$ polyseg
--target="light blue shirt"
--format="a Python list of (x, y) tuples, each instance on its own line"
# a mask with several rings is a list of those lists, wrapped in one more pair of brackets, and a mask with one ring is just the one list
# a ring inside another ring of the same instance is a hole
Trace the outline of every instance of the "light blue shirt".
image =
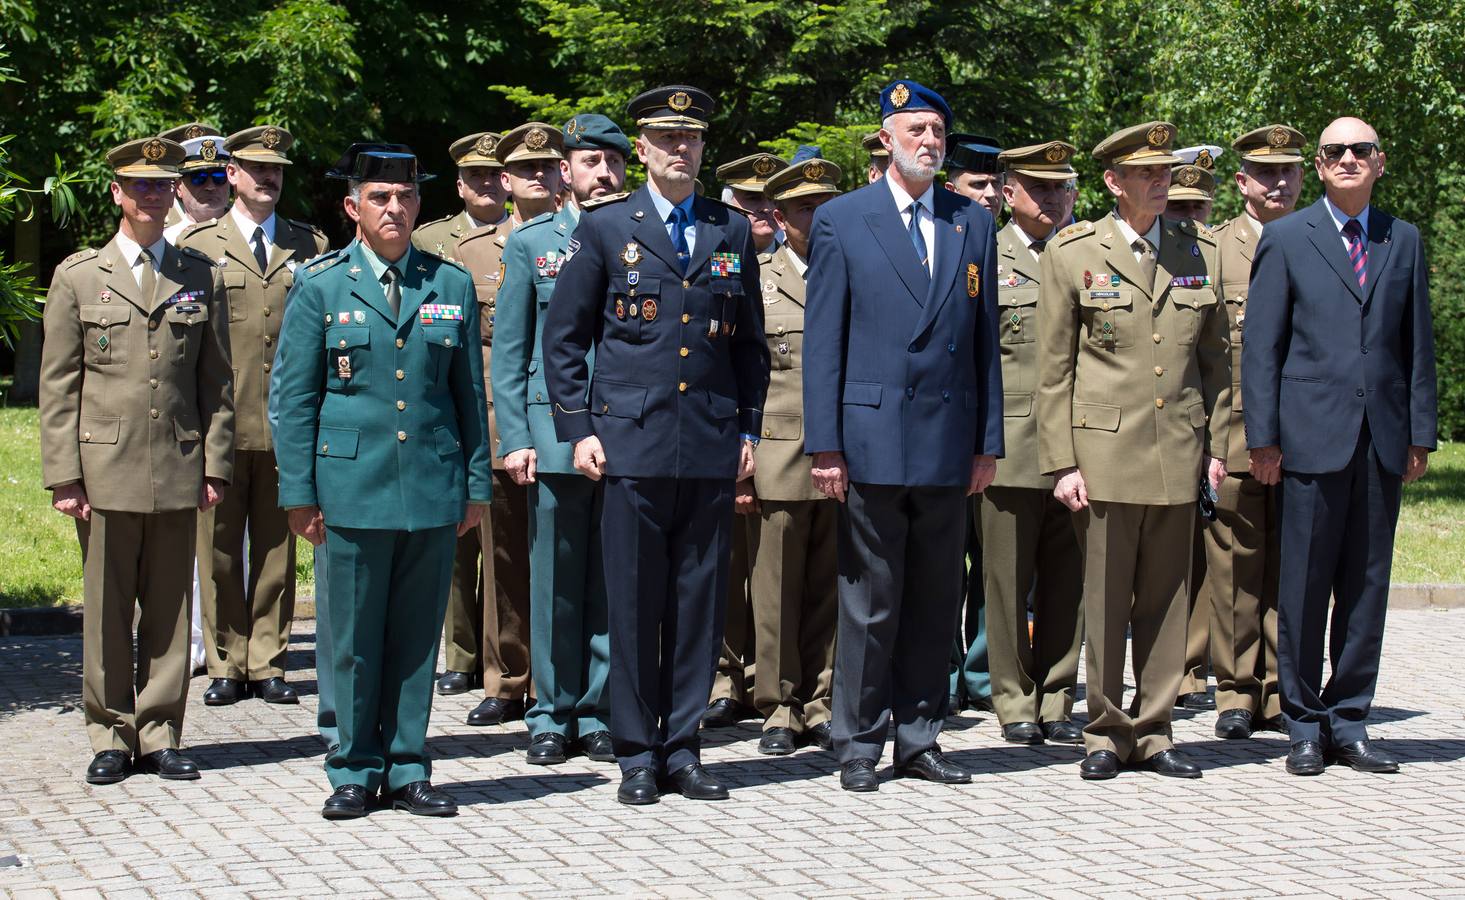
[(386, 295), (386, 287), (381, 280), (389, 265), (397, 270), (399, 277), (404, 276), (410, 261), (411, 256), (414, 251), (409, 243), (407, 251), (401, 258), (394, 262), (387, 261), (374, 252), (365, 242), (359, 242), (361, 250), (376, 281), (383, 291), (383, 299)]
[(660, 195), (649, 181), (647, 185), (649, 193), (658, 215), (665, 226), (669, 238), (675, 246), (675, 241), (672, 235), (673, 229), (670, 220), (674, 206), (679, 206), (684, 209), (689, 223), (684, 232), (688, 247), (689, 256), (694, 255), (695, 251), (697, 230), (693, 209), (695, 193), (690, 194), (679, 204), (675, 204)]
[[(1348, 237), (1342, 234), (1342, 230), (1350, 217), (1331, 202), (1325, 193), (1323, 200), (1334, 222), (1346, 250), (1350, 250)], [(1350, 218), (1356, 218), (1362, 229), (1363, 240), (1366, 245), (1369, 229), (1369, 216), (1371, 205), (1366, 205), (1362, 211), (1356, 216)]]

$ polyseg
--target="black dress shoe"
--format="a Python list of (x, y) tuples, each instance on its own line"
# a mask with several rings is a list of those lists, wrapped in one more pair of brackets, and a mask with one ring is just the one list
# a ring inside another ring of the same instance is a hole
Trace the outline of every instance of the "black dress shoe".
[(580, 739), (581, 746), (587, 758), (593, 761), (602, 762), (614, 762), (616, 759), (610, 732), (602, 730), (583, 735)]
[(968, 700), (968, 708), (977, 711), (995, 713), (995, 708), (992, 698), (990, 696)]
[(295, 690), (281, 677), (272, 677), (266, 679), (249, 682), (248, 689), (250, 696), (256, 697), (270, 704), (294, 705), (299, 703), (299, 698)]
[(1215, 709), (1215, 700), (1207, 691), (1184, 693), (1177, 700), (1175, 705), (1190, 710), (1202, 711)]
[(1001, 726), (1003, 739), (1010, 743), (1026, 745), (1038, 745), (1044, 743), (1044, 736), (1043, 731), (1037, 723), (1029, 722), (1016, 722)]
[(1080, 775), (1083, 780), (1103, 780), (1115, 778), (1119, 774), (1120, 766), (1120, 760), (1115, 752), (1108, 750), (1099, 750), (1087, 755), (1080, 765)]
[(174, 749), (169, 748), (153, 752), (140, 758), (137, 767), (144, 772), (157, 775), (161, 778), (169, 780), (196, 780), (200, 778), (199, 769), (193, 761), (183, 756)]
[(1235, 740), (1251, 738), (1252, 733), (1252, 717), (1249, 710), (1241, 709), (1229, 709), (1221, 712), (1218, 716), (1214, 731), (1217, 738), (1228, 740)]
[(1202, 772), (1200, 768), (1179, 750), (1172, 748), (1160, 752), (1144, 760), (1143, 766), (1151, 771), (1163, 776), (1177, 778), (1194, 779), (1202, 777)]
[(414, 815), (441, 817), (455, 816), (458, 812), (457, 804), (446, 794), (432, 785), (429, 781), (424, 780), (411, 783), (387, 795), (385, 799), (389, 800), (392, 808), (396, 810), (404, 810)]
[(962, 710), (963, 706), (961, 699), (957, 694), (950, 694), (948, 698), (948, 711), (947, 715), (957, 715)]
[(693, 763), (678, 769), (669, 776), (670, 780), (685, 798), (697, 800), (726, 800), (729, 796), (727, 789), (707, 772), (699, 763)]
[(854, 792), (878, 792), (879, 784), (874, 761), (866, 759), (856, 759), (845, 763), (841, 766), (840, 785), (843, 790)]
[(538, 765), (551, 765), (564, 763), (566, 759), (567, 738), (563, 735), (556, 733), (544, 733), (534, 737), (527, 750), (526, 757), (526, 763)]
[(1315, 741), (1303, 740), (1292, 744), (1286, 759), (1286, 771), (1291, 775), (1310, 776), (1323, 774), (1325, 767), (1325, 760), (1321, 744)]
[(1052, 722), (1043, 722), (1041, 726), (1044, 737), (1049, 741), (1056, 743), (1074, 745), (1083, 743), (1083, 729), (1071, 720), (1065, 719)]
[(467, 716), (466, 723), (471, 726), (489, 726), (522, 719), (524, 714), (524, 705), (522, 700), (506, 700), (499, 698), (487, 698), (478, 704)]
[(929, 781), (946, 784), (963, 784), (970, 783), (971, 777), (967, 771), (947, 760), (938, 748), (931, 748), (919, 754), (904, 764), (896, 767), (896, 775), (903, 777), (918, 777)]
[(1286, 726), (1282, 716), (1279, 714), (1274, 716), (1269, 717), (1258, 720), (1254, 723), (1253, 730), (1258, 731), (1274, 732), (1286, 734), (1287, 732)]
[(805, 734), (806, 743), (816, 746), (825, 751), (832, 750), (833, 745), (832, 738), (832, 725), (828, 722), (823, 722), (809, 729)]
[(760, 754), (777, 756), (792, 754), (795, 750), (795, 735), (790, 729), (782, 727), (776, 727), (764, 730), (756, 749)]
[(1334, 746), (1331, 751), (1334, 759), (1358, 771), (1373, 773), (1396, 773), (1400, 769), (1397, 761), (1381, 753), (1366, 739), (1347, 744)]
[(366, 816), (369, 808), (369, 798), (366, 790), (362, 785), (348, 784), (336, 789), (323, 805), (321, 813), (322, 817), (329, 820), (355, 819)]
[(212, 706), (223, 706), (235, 704), (246, 697), (245, 681), (225, 678), (214, 678), (205, 692), (203, 697), (205, 705)]
[(130, 757), (126, 752), (118, 750), (104, 750), (95, 755), (86, 772), (85, 781), (91, 784), (112, 784), (124, 780), (130, 772)]
[(617, 799), (620, 803), (628, 805), (648, 805), (658, 803), (660, 796), (655, 777), (651, 769), (642, 767), (631, 769), (625, 773), (617, 792)]
[(471, 673), (449, 670), (436, 680), (436, 690), (438, 694), (446, 696), (465, 693), (472, 689), (473, 678)]
[(743, 707), (731, 699), (723, 698), (710, 703), (702, 718), (702, 727), (712, 729), (726, 728), (736, 726), (745, 716), (745, 711)]

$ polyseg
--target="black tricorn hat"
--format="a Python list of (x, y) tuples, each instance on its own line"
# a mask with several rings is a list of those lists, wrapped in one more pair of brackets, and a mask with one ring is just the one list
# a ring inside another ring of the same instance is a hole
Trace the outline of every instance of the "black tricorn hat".
[(357, 181), (400, 183), (421, 183), (436, 177), (436, 174), (420, 172), (417, 158), (409, 146), (404, 144), (366, 142), (352, 144), (332, 169), (326, 172), (327, 177)]

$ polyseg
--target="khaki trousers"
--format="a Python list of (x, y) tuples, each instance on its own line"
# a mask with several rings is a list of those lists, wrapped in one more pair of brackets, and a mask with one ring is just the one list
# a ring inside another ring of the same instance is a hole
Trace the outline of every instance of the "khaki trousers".
[(493, 585), (493, 602), (484, 601), (482, 652), (485, 697), (515, 700), (534, 697), (530, 660), (530, 599), (527, 487), (515, 484), (506, 471), (495, 469), (493, 473), (493, 496), (489, 514), (480, 525), (484, 564), (483, 595)]
[[(190, 673), (189, 649), (192, 577), (197, 511), (192, 509), (148, 514), (92, 510), (90, 521), (76, 522), (84, 566), (83, 697), (87, 732), (94, 753), (114, 749), (142, 756), (162, 749), (179, 748)], [(133, 621), (138, 609), (136, 658), (133, 651)]]
[[(446, 669), (473, 675), (481, 673), (485, 613), (483, 599), (486, 593), (481, 562), (484, 556), (486, 530), (481, 527), (457, 538), (444, 625), (444, 648)], [(488, 555), (492, 555), (492, 536), (488, 534)]]
[(1210, 669), (1213, 663), (1212, 632), (1213, 622), (1222, 611), (1216, 607), (1216, 600), (1207, 577), (1207, 557), (1205, 547), (1205, 532), (1209, 523), (1197, 514), (1195, 536), (1191, 554), (1192, 564), (1191, 569), (1185, 659), (1180, 694), (1207, 692)]
[[(988, 487), (980, 507), (989, 663), (994, 707), (1001, 724), (1055, 722), (1071, 718), (1083, 632), (1083, 561), (1073, 524), (1073, 514), (1045, 488)], [(1031, 637), (1027, 610), (1031, 595), (1033, 611)]]
[(273, 451), (235, 450), (234, 477), (217, 506), (198, 514), (198, 566), (204, 642), (210, 678), (258, 680), (285, 675), (286, 654), (296, 595), (295, 536), (289, 531), (287, 514), (278, 505), (278, 472)]
[(1277, 662), (1277, 605), (1279, 569), (1279, 518), (1276, 490), (1248, 476), (1228, 476), (1220, 487), (1217, 520), (1208, 524), (1205, 542), (1209, 584), (1216, 611), (1212, 626), (1212, 664), (1217, 678), (1217, 710), (1246, 709), (1255, 717), (1268, 718), (1281, 714)]
[[(1094, 501), (1074, 515), (1077, 537), (1084, 556), (1083, 610), (1087, 632), (1086, 691), (1090, 723), (1084, 728), (1086, 751), (1112, 750), (1122, 762), (1139, 762), (1172, 747), (1171, 714), (1178, 693), (1184, 659), (1186, 618), (1195, 511), (1195, 504), (1159, 506)], [(1136, 697), (1132, 716), (1123, 703), (1126, 646), (1131, 636)]]
[(830, 720), (835, 634), (838, 620), (837, 545), (838, 507), (830, 500), (784, 502), (763, 500), (757, 518), (749, 517), (748, 524), (758, 529), (757, 550), (751, 570), (751, 600), (756, 656), (753, 697), (766, 729), (781, 727), (799, 733)]

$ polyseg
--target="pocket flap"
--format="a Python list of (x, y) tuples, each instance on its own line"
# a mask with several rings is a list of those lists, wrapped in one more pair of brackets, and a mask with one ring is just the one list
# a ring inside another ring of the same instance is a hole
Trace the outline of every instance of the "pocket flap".
[(1030, 415), (1032, 410), (1032, 395), (1028, 393), (1008, 393), (1004, 392), (1004, 417), (1025, 417)]
[(1203, 403), (1198, 402), (1190, 406), (1189, 411), (1190, 424), (1194, 427), (1199, 428), (1204, 427), (1207, 421), (1207, 418)]
[(227, 289), (243, 289), (246, 284), (246, 277), (244, 272), (238, 271), (227, 271), (223, 273), (223, 283)]
[(99, 444), (116, 444), (119, 440), (121, 417), (111, 416), (96, 416), (89, 415), (79, 417), (79, 432), (81, 442)]
[(454, 324), (429, 324), (422, 326), (422, 332), (428, 345), (436, 347), (456, 348), (461, 344), (461, 337), (459, 327)]
[(646, 294), (646, 295), (660, 296), (660, 278), (653, 276), (639, 275), (635, 284), (630, 284), (627, 275), (623, 273), (610, 276), (611, 289), (613, 293), (629, 295), (633, 290), (638, 295)]
[(111, 325), (125, 323), (130, 320), (131, 308), (128, 304), (116, 304), (118, 305), (82, 306), (79, 310), (79, 315), (82, 322), (105, 327)]
[(1014, 306), (1025, 306), (1034, 305), (1038, 302), (1039, 292), (1037, 288), (1023, 288), (1000, 289), (998, 293), (998, 305), (1003, 307)]
[(542, 405), (551, 403), (545, 378), (541, 377), (530, 377), (526, 384), (526, 395), (527, 405)]
[(461, 449), (461, 442), (450, 426), (444, 425), (435, 426), (434, 433), (438, 452), (441, 457), (451, 457)]
[(877, 383), (855, 382), (845, 382), (841, 401), (846, 404), (879, 407), (882, 400), (882, 385)]
[(1085, 403), (1075, 402), (1072, 407), (1072, 424), (1075, 427), (1105, 430), (1115, 432), (1119, 429), (1121, 407), (1107, 404)]
[(736, 416), (738, 410), (737, 401), (731, 397), (713, 393), (709, 395), (709, 411), (714, 419), (727, 419)]
[(802, 416), (797, 414), (776, 414), (764, 413), (762, 438), (770, 440), (802, 440)]
[(592, 383), (590, 408), (592, 413), (626, 418), (639, 419), (643, 414), (647, 391), (646, 386), (595, 378)]
[(738, 278), (724, 277), (711, 277), (710, 282), (710, 288), (713, 294), (732, 295), (744, 295), (744, 289), (742, 281)]
[(318, 427), (318, 455), (339, 458), (356, 458), (359, 440), (359, 429), (346, 427), (322, 425)]
[(1197, 308), (1216, 303), (1217, 299), (1214, 289), (1206, 288), (1181, 288), (1177, 287), (1171, 289), (1170, 296), (1171, 300), (1178, 305), (1193, 308)]
[(200, 430), (197, 426), (186, 423), (181, 420), (175, 418), (174, 422), (175, 426), (175, 437), (180, 443), (196, 441), (200, 440)]
[(369, 346), (370, 326), (331, 326), (325, 330), (325, 343), (327, 347), (341, 349)]
[(1127, 288), (1111, 288), (1107, 289), (1084, 290), (1079, 292), (1080, 306), (1091, 308), (1106, 309), (1132, 307), (1132, 291)]

